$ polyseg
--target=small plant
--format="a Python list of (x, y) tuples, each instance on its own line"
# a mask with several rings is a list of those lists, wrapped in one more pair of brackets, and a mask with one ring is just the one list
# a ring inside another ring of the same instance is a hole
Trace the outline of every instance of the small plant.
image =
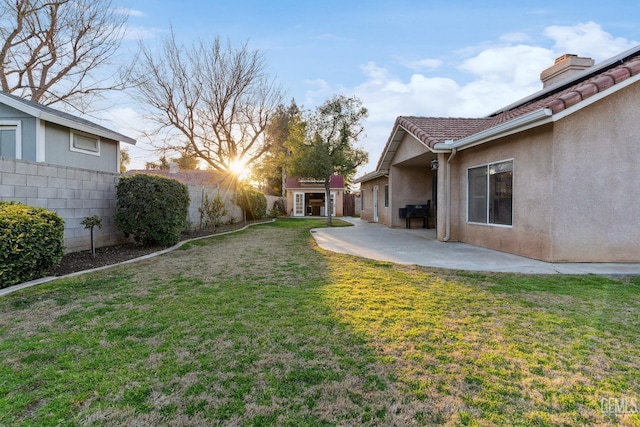
[(212, 201), (206, 193), (203, 200), (202, 205), (199, 209), (200, 215), (200, 223), (206, 228), (211, 228), (215, 231), (216, 226), (222, 225), (222, 218), (228, 214), (225, 208), (225, 204), (221, 196), (217, 195)]
[(277, 218), (281, 216), (282, 214), (282, 213), (278, 207), (274, 205), (269, 211), (268, 216), (272, 218)]
[(96, 256), (95, 250), (94, 231), (94, 227), (102, 228), (102, 222), (101, 218), (97, 215), (92, 215), (94, 216), (84, 218), (81, 222), (85, 229), (90, 229), (91, 251), (92, 257), (95, 258)]

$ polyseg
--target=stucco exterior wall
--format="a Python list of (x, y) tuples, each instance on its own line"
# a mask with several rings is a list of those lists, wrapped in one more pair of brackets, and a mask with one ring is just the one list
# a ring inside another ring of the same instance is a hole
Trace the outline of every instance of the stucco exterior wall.
[(416, 158), (428, 156), (434, 156), (428, 148), (409, 134), (406, 134), (402, 139), (400, 144), (396, 152), (393, 157), (392, 162), (393, 165), (398, 165), (406, 161), (410, 161), (415, 162)]
[[(546, 125), (535, 129), (505, 138), (501, 140), (460, 151), (451, 163), (451, 241), (458, 241), (548, 261), (552, 261), (550, 223), (554, 211), (552, 205), (553, 159), (552, 155), (553, 125)], [(513, 159), (513, 226), (483, 225), (467, 222), (467, 168)], [(442, 238), (444, 231), (444, 220), (441, 218), (438, 236)], [(440, 200), (440, 206), (444, 209), (444, 200)], [(441, 179), (440, 188), (443, 189), (444, 179)], [(439, 170), (444, 173), (442, 166)]]
[[(391, 224), (395, 227), (406, 227), (406, 220), (399, 217), (399, 208), (403, 208), (408, 204), (426, 204), (428, 200), (432, 200), (432, 181), (433, 173), (430, 168), (430, 163), (429, 166), (392, 166), (390, 170), (390, 180), (392, 183), (391, 201), (390, 205), (391, 211)], [(423, 220), (414, 219), (415, 224), (420, 223)]]
[(574, 113), (556, 123), (554, 139), (554, 179), (552, 232), (553, 236), (552, 257), (554, 261), (616, 262), (631, 261), (640, 262), (640, 138), (640, 82), (628, 87)]
[(378, 195), (378, 222), (386, 225), (391, 226), (390, 218), (391, 208), (384, 208), (384, 186), (389, 184), (389, 178), (384, 176), (372, 180), (361, 183), (360, 197), (361, 199), (361, 208), (360, 215), (361, 219), (366, 220), (370, 222), (374, 222), (374, 189), (377, 185)]

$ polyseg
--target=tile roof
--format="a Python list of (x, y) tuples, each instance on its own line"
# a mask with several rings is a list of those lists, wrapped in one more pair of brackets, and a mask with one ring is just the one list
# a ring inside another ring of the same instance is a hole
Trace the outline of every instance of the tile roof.
[(399, 116), (396, 121), (396, 126), (401, 126), (426, 144), (433, 148), (433, 144), (444, 142), (451, 139), (456, 140), (467, 136), (477, 132), (487, 127), (493, 120), (488, 118), (458, 118), (418, 117), (407, 117)]
[[(288, 177), (286, 183), (285, 188), (287, 189), (304, 188), (308, 189), (315, 188), (324, 189), (324, 182), (313, 183), (317, 185), (305, 184), (300, 182), (300, 178), (296, 177)], [(330, 179), (330, 188), (337, 189), (343, 189), (345, 186), (344, 181), (344, 177), (341, 175), (332, 175)]]
[(483, 118), (408, 117), (398, 117), (375, 170), (379, 172), (388, 169), (392, 157), (403, 135), (402, 131), (407, 131), (432, 150), (436, 144), (451, 140), (457, 140), (474, 135), (538, 110), (549, 109), (554, 115), (561, 112), (640, 73), (640, 45), (602, 63), (576, 74), (569, 79), (546, 88)]
[(128, 171), (124, 174), (130, 176), (138, 174), (157, 175), (173, 179), (188, 185), (200, 185), (213, 186), (218, 185), (226, 181), (225, 175), (214, 171), (206, 170), (185, 170), (177, 172), (172, 172), (168, 170), (163, 170), (137, 169)]

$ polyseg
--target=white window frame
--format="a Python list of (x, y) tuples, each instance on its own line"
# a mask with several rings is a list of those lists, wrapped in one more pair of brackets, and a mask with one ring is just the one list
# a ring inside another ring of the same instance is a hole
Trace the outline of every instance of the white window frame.
[[(513, 228), (514, 220), (513, 210), (514, 202), (514, 188), (513, 183), (515, 180), (515, 162), (513, 158), (501, 160), (477, 165), (467, 168), (465, 177), (467, 186), (466, 209), (466, 220), (469, 224), (489, 226), (494, 227)], [(489, 199), (490, 195), (490, 174), (489, 170), (490, 166), (507, 162), (511, 162), (512, 170), (512, 191), (511, 198), (512, 196), (511, 217), (511, 224), (499, 224), (490, 222), (490, 203)], [(486, 180), (486, 222), (471, 221), (469, 217), (469, 206), (470, 192), (469, 171), (472, 169), (477, 169), (484, 167), (487, 169)]]
[[(294, 208), (293, 212), (293, 216), (305, 216), (305, 210), (304, 212), (305, 206), (305, 193), (303, 192), (294, 192), (293, 195)], [(300, 200), (297, 199), (299, 198)]]
[(21, 131), (22, 122), (18, 120), (19, 121), (13, 120), (0, 120), (0, 128), (5, 128), (10, 130), (14, 130), (16, 134), (15, 137), (15, 159), (20, 160), (22, 159), (22, 129)]
[[(100, 156), (101, 148), (101, 139), (97, 136), (86, 133), (73, 130), (70, 130), (70, 151), (83, 153), (95, 156)], [(96, 141), (97, 150), (93, 150), (77, 147), (75, 145), (75, 135), (76, 135), (88, 138), (95, 139)]]
[[(335, 217), (336, 215), (336, 202), (337, 196), (336, 192), (330, 192), (330, 201), (331, 215)], [(326, 211), (326, 202), (325, 204), (325, 213)]]

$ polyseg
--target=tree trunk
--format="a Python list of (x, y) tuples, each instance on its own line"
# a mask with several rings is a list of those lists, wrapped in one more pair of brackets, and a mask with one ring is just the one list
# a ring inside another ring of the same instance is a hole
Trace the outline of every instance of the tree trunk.
[(94, 228), (92, 225), (90, 228), (91, 250), (91, 253), (93, 258), (97, 257), (96, 256), (95, 252), (94, 233)]
[(326, 178), (325, 185), (325, 197), (327, 209), (327, 223), (328, 227), (332, 227), (332, 214), (331, 193), (331, 189), (330, 178), (332, 177), (328, 176), (330, 177)]

